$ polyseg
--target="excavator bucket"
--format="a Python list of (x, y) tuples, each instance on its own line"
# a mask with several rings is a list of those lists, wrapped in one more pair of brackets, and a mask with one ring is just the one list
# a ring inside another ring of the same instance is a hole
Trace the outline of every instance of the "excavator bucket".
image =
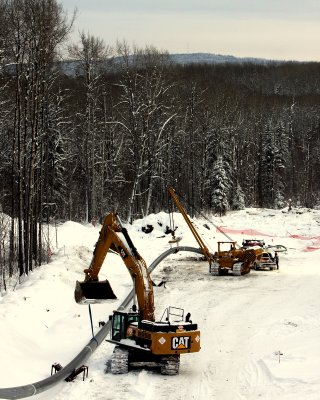
[(95, 281), (81, 282), (77, 281), (75, 291), (74, 293), (75, 301), (80, 304), (87, 304), (102, 303), (117, 299), (112, 289), (108, 280), (103, 281)]

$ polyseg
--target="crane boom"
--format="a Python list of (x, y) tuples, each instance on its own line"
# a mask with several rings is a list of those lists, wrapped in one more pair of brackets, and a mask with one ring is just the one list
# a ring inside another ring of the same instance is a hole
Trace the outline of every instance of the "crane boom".
[(212, 255), (199, 234), (192, 222), (188, 216), (177, 195), (176, 194), (175, 190), (171, 187), (168, 188), (168, 193), (169, 197), (171, 197), (178, 209), (184, 218), (188, 226), (200, 247), (201, 250), (206, 259), (207, 259), (210, 265), (214, 260), (213, 255)]

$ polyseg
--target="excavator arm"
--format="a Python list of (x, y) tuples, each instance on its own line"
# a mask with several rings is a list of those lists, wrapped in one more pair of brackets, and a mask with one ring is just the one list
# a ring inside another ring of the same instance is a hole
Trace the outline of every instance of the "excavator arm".
[[(99, 237), (95, 247), (92, 260), (89, 267), (84, 270), (85, 278), (83, 282), (77, 281), (75, 291), (75, 298), (76, 302), (81, 304), (94, 303), (99, 303), (116, 298), (108, 280), (103, 281), (99, 281), (99, 274), (103, 263), (109, 250), (116, 252), (122, 259), (132, 278), (141, 318), (154, 321), (154, 298), (152, 282), (145, 262), (134, 246), (126, 228), (123, 227), (119, 218), (116, 214), (110, 213), (105, 217)], [(123, 234), (124, 240), (119, 236), (119, 233)]]

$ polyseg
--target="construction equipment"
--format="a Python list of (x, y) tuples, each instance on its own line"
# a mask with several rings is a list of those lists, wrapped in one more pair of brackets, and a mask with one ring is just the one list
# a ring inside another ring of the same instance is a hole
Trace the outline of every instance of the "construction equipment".
[(266, 269), (273, 270), (277, 269), (276, 261), (275, 261), (274, 257), (270, 251), (266, 249), (262, 252), (261, 256), (257, 258), (254, 262), (252, 267), (256, 270), (262, 269)]
[(254, 246), (258, 246), (262, 248), (266, 247), (265, 242), (263, 239), (243, 239), (242, 243), (242, 247), (245, 248), (253, 247)]
[(263, 253), (263, 249), (259, 246), (255, 246), (247, 249), (243, 248), (236, 248), (236, 241), (228, 241), (222, 242), (218, 242), (218, 250), (215, 254), (215, 261), (210, 266), (210, 273), (213, 275), (226, 275), (230, 273), (237, 276), (244, 275), (249, 273), (253, 264), (258, 257)]
[(278, 252), (278, 253), (283, 252), (287, 252), (287, 250), (288, 250), (286, 246), (282, 245), (269, 245), (268, 244), (267, 249)]
[(212, 253), (211, 253), (194, 226), (192, 222), (188, 216), (177, 195), (176, 194), (175, 190), (171, 187), (168, 188), (168, 193), (169, 197), (173, 200), (178, 209), (184, 218), (188, 226), (196, 240), (202, 252), (202, 253), (209, 263), (210, 266), (212, 264), (211, 263), (215, 261), (215, 259)]
[(100, 282), (98, 276), (108, 250), (112, 250), (121, 256), (132, 278), (135, 295), (138, 305), (134, 302), (129, 312), (116, 310), (110, 318), (112, 325), (111, 337), (107, 340), (116, 345), (110, 363), (110, 371), (114, 374), (120, 374), (127, 373), (130, 368), (145, 366), (150, 367), (158, 367), (163, 375), (174, 375), (179, 372), (180, 354), (196, 352), (200, 351), (200, 332), (196, 324), (191, 322), (189, 312), (185, 318), (183, 309), (172, 307), (167, 308), (159, 322), (155, 322), (154, 309), (154, 297), (152, 281), (145, 262), (134, 246), (127, 230), (123, 227), (118, 215), (111, 213), (105, 217), (89, 268), (85, 270), (85, 282), (76, 282), (75, 301), (80, 304), (100, 302), (116, 298), (107, 280)]
[(259, 246), (265, 250), (266, 251), (285, 252), (287, 252), (287, 247), (283, 246), (285, 245), (274, 244), (270, 245), (270, 244), (267, 245), (263, 239), (244, 239), (242, 242), (242, 246), (243, 248), (247, 248), (255, 246)]
[[(237, 243), (234, 241), (218, 242), (218, 251), (212, 254), (207, 247), (197, 231), (179, 200), (173, 188), (169, 186), (168, 190), (169, 198), (170, 196), (183, 216), (187, 224), (198, 243), (203, 254), (209, 263), (209, 272), (213, 275), (225, 275), (230, 272), (237, 276), (249, 273), (252, 265), (256, 259), (264, 250), (259, 246), (254, 246), (248, 249), (242, 248), (243, 249), (237, 248)], [(221, 250), (224, 246), (228, 246), (227, 250)]]

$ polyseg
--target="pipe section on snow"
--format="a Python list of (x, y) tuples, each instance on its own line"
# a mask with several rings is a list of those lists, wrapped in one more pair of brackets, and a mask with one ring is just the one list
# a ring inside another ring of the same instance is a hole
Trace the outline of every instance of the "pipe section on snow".
[[(16, 387), (6, 388), (0, 388), (0, 399), (20, 399), (30, 397), (43, 392), (49, 389), (65, 379), (76, 369), (85, 363), (105, 338), (111, 329), (111, 321), (108, 321), (97, 333), (82, 350), (72, 361), (59, 371), (51, 376), (40, 381), (34, 383)], [(150, 274), (158, 265), (163, 260), (170, 255), (183, 251), (192, 252), (202, 254), (201, 249), (187, 246), (177, 246), (177, 247), (169, 249), (156, 258), (151, 264), (148, 270)], [(134, 291), (132, 290), (123, 301), (120, 307), (127, 308), (132, 300)]]

